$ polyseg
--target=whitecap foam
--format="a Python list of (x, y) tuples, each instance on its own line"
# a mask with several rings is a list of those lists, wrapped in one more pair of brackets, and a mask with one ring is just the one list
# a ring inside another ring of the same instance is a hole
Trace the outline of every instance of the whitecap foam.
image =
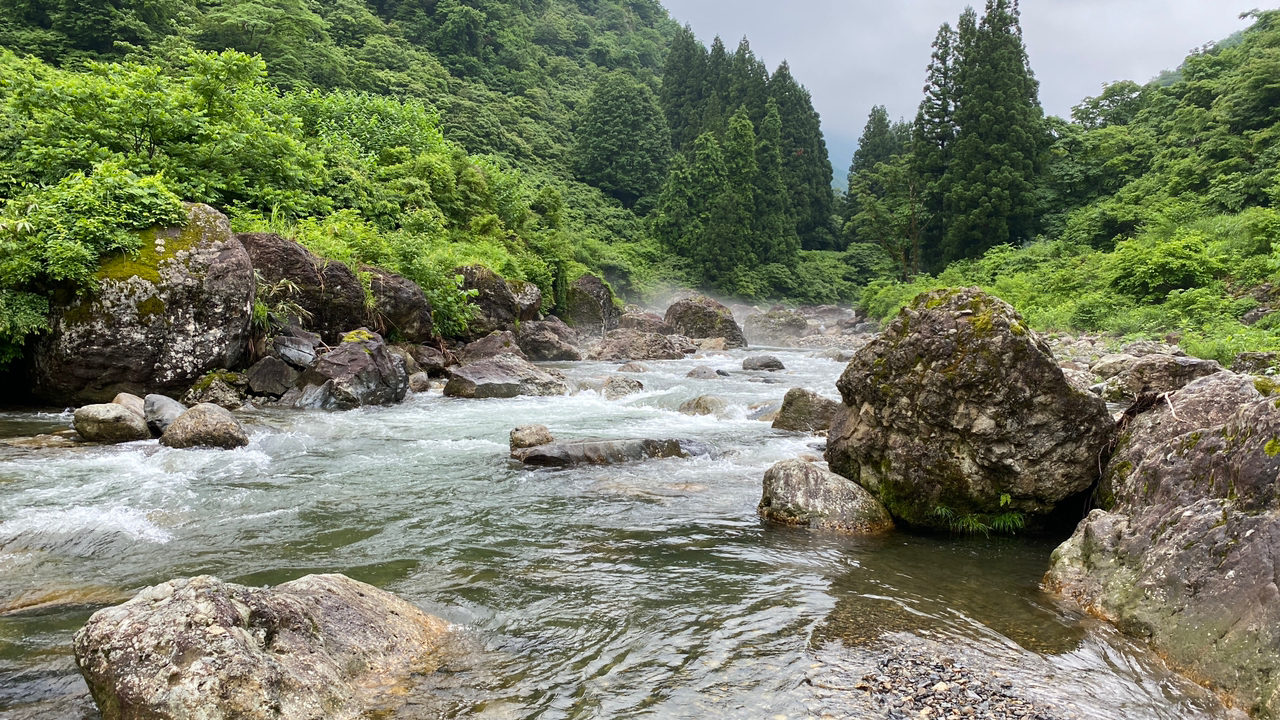
[(78, 506), (69, 508), (52, 510), (35, 508), (22, 510), (15, 517), (0, 524), (0, 545), (6, 545), (23, 540), (31, 535), (74, 535), (86, 533), (107, 533), (122, 534), (134, 539), (160, 544), (168, 543), (174, 536), (151, 521), (146, 512), (133, 507), (117, 506), (107, 508)]

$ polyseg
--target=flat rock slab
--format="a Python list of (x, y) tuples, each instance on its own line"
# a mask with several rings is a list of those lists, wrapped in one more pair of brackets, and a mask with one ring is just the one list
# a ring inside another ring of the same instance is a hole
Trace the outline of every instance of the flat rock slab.
[(591, 440), (556, 442), (513, 451), (511, 456), (527, 465), (553, 467), (569, 467), (579, 465), (607, 465), (638, 461), (653, 458), (678, 457), (682, 458), (710, 454), (710, 449), (699, 443), (670, 439), (665, 440), (643, 439), (624, 439), (620, 440)]

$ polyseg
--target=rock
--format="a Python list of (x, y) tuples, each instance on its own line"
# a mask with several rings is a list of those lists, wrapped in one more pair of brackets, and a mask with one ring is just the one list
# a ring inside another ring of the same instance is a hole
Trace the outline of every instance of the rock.
[(700, 365), (689, 371), (686, 375), (687, 378), (703, 380), (711, 380), (718, 379), (722, 376), (717, 370), (705, 365)]
[(167, 396), (156, 394), (149, 394), (144, 399), (144, 418), (152, 433), (157, 436), (162, 435), (176, 419), (188, 410), (187, 406)]
[(183, 402), (189, 406), (204, 403), (212, 403), (230, 410), (236, 410), (244, 405), (248, 382), (244, 374), (221, 370), (208, 373), (194, 384), (183, 397)]
[(297, 292), (289, 295), (287, 299), (297, 304), (310, 315), (304, 322), (306, 327), (319, 334), (326, 343), (336, 344), (344, 333), (369, 322), (363, 286), (353, 270), (341, 262), (325, 260), (296, 242), (272, 233), (242, 233), (236, 236), (248, 252), (254, 269), (269, 287), (286, 280), (296, 286)]
[(741, 329), (734, 320), (731, 311), (725, 305), (705, 296), (697, 296), (678, 301), (668, 308), (664, 320), (674, 328), (677, 333), (694, 339), (724, 337), (728, 348), (747, 347), (747, 342)]
[(785, 370), (785, 367), (781, 360), (773, 356), (765, 355), (763, 356), (754, 356), (744, 359), (742, 366), (744, 370), (751, 371), (776, 371)]
[(802, 337), (808, 329), (808, 319), (797, 311), (786, 309), (774, 309), (764, 313), (759, 313), (747, 316), (743, 330), (745, 338), (753, 345), (775, 345), (790, 337)]
[(727, 409), (727, 402), (721, 398), (709, 395), (704, 395), (686, 401), (679, 406), (679, 412), (689, 415), (723, 415)]
[[(431, 305), (418, 285), (412, 281), (397, 274), (367, 266), (362, 269), (370, 274), (370, 286), (374, 301), (376, 328), (386, 336), (394, 336), (405, 342), (420, 343), (432, 339), (435, 335)], [(357, 323), (348, 327), (359, 327)]]
[(488, 335), (465, 346), (458, 355), (460, 363), (466, 364), (494, 357), (503, 354), (511, 354), (527, 360), (527, 356), (522, 352), (516, 341), (516, 337), (511, 331), (494, 331)]
[(1144, 394), (1156, 394), (1176, 391), (1193, 380), (1222, 371), (1222, 366), (1215, 361), (1189, 357), (1160, 354), (1150, 354), (1141, 357), (1126, 369), (1109, 381), (1103, 395), (1109, 400), (1135, 399)]
[(1231, 366), (1231, 370), (1236, 373), (1262, 375), (1273, 371), (1280, 366), (1280, 353), (1274, 352), (1243, 352), (1236, 355)]
[(1183, 350), (1175, 345), (1148, 340), (1142, 340), (1128, 344), (1122, 348), (1122, 353), (1140, 357), (1155, 355), (1185, 356), (1187, 354)]
[(655, 458), (679, 457), (684, 458), (696, 455), (708, 454), (709, 450), (697, 444), (675, 440), (625, 439), (621, 440), (591, 440), (556, 442), (514, 451), (511, 455), (527, 465), (554, 467), (567, 467), (579, 465), (609, 465)]
[(619, 329), (608, 333), (600, 344), (595, 347), (588, 356), (592, 360), (622, 362), (632, 360), (650, 360), (681, 359), (685, 356), (685, 352), (672, 336)]
[(642, 363), (636, 362), (629, 362), (622, 365), (618, 368), (618, 372), (635, 373), (645, 373), (650, 371), (649, 367)]
[(771, 423), (775, 421), (781, 409), (782, 403), (779, 401), (766, 401), (753, 404), (748, 407), (747, 419), (752, 420)]
[(424, 393), (429, 391), (431, 387), (431, 379), (429, 374), (425, 372), (419, 372), (409, 375), (409, 390), (415, 393)]
[(644, 391), (644, 385), (639, 381), (629, 378), (617, 376), (612, 376), (605, 383), (603, 387), (602, 393), (607, 400), (616, 400), (629, 395)]
[(667, 336), (672, 346), (684, 355), (690, 355), (698, 352), (699, 348), (692, 340), (682, 335), (677, 334)]
[(152, 438), (151, 434), (144, 419), (124, 405), (114, 403), (85, 405), (75, 410), (73, 418), (73, 426), (79, 435), (86, 440), (97, 442), (127, 442)]
[(1245, 325), (1250, 326), (1254, 325), (1263, 319), (1273, 314), (1274, 310), (1271, 306), (1259, 306), (1248, 311), (1241, 317), (1240, 322)]
[(469, 398), (509, 398), (523, 395), (538, 396), (550, 396), (566, 394), (568, 388), (562, 377), (545, 372), (519, 356), (508, 354), (451, 369), (450, 378), (444, 389), (445, 396)]
[(177, 448), (211, 447), (226, 449), (232, 449), (248, 445), (249, 441), (247, 434), (243, 427), (228, 410), (220, 406), (208, 403), (203, 403), (194, 406), (173, 421), (160, 437), (160, 444), (168, 447)]
[(279, 335), (272, 340), (272, 349), (279, 358), (298, 370), (304, 370), (314, 364), (318, 356), (317, 349), (321, 342), (320, 335), (299, 330), (293, 334)]
[(722, 337), (717, 337), (713, 338), (706, 338), (694, 341), (694, 343), (700, 351), (705, 353), (718, 352), (722, 352), (728, 349), (728, 345), (726, 339)]
[(227, 218), (210, 206), (187, 205), (187, 225), (182, 228), (154, 229), (140, 232), (142, 244), (137, 253), (123, 253), (104, 258), (97, 273), (98, 291), (71, 299), (67, 304), (52, 307), (49, 330), (29, 345), (33, 361), (32, 393), (47, 402), (61, 404), (105, 403), (121, 391), (139, 395), (156, 392), (181, 394), (198, 378), (212, 369), (237, 366), (247, 351), (255, 281), (249, 255), (231, 233)]
[(433, 377), (443, 377), (446, 373), (447, 362), (443, 353), (436, 348), (424, 345), (414, 345), (410, 351), (415, 361), (422, 371)]
[(828, 529), (857, 534), (880, 534), (894, 530), (893, 521), (884, 506), (863, 488), (848, 479), (799, 459), (789, 459), (775, 464), (764, 474), (762, 498), (756, 510), (763, 518), (784, 524), (805, 526), (816, 529)]
[(1071, 386), (1078, 391), (1086, 393), (1099, 394), (1093, 391), (1096, 386), (1095, 381), (1095, 376), (1090, 372), (1063, 367), (1062, 370), (1064, 377)]
[(842, 407), (840, 403), (803, 388), (792, 388), (785, 394), (782, 404), (772, 425), (774, 429), (799, 432), (812, 432), (830, 429), (836, 415)]
[(578, 361), (582, 359), (581, 352), (576, 348), (577, 336), (574, 330), (563, 323), (559, 318), (551, 317), (544, 321), (534, 321), (522, 322), (516, 331), (515, 338), (519, 347), (528, 358), (535, 361)]
[(119, 393), (110, 401), (114, 404), (121, 405), (145, 420), (145, 404), (143, 399), (135, 395), (128, 393)]
[(564, 321), (580, 334), (602, 336), (618, 327), (619, 318), (621, 314), (614, 301), (613, 291), (600, 278), (587, 273), (569, 285), (566, 295), (566, 305), (561, 315)]
[(400, 359), (404, 364), (406, 373), (411, 376), (417, 373), (423, 372), (423, 370), (419, 365), (414, 357), (414, 346), (410, 345), (389, 345), (386, 350)]
[(278, 397), (284, 394), (293, 387), (299, 376), (298, 371), (279, 358), (269, 356), (260, 360), (246, 371), (249, 390), (254, 394)]
[(553, 443), (555, 440), (547, 427), (543, 425), (534, 424), (521, 426), (513, 429), (510, 434), (510, 448), (513, 453), (518, 450)]
[(534, 283), (508, 279), (507, 283), (516, 302), (517, 318), (522, 323), (529, 321), (537, 321), (540, 317), (543, 298), (541, 291)]
[(472, 299), (475, 311), (468, 328), (470, 339), (478, 339), (496, 331), (513, 330), (520, 317), (522, 310), (511, 288), (505, 280), (488, 268), (477, 265), (458, 267), (455, 272), (463, 277), (462, 288), (466, 290), (475, 290), (476, 294)]
[(622, 315), (618, 321), (618, 328), (635, 330), (641, 332), (663, 334), (674, 334), (675, 330), (664, 321), (663, 317), (651, 312), (629, 312)]
[[(1236, 408), (1225, 421), (1173, 436), (1182, 427), (1218, 420), (1240, 395), (1235, 378), (1210, 376), (1170, 396), (1182, 421), (1154, 429), (1144, 456), (1115, 487), (1110, 510), (1094, 510), (1053, 554), (1045, 588), (1071, 599), (1090, 612), (1147, 641), (1175, 668), (1202, 681), (1257, 718), (1280, 716), (1280, 635), (1273, 631), (1280, 623), (1275, 567), (1280, 566), (1280, 497), (1276, 492), (1276, 479), (1280, 474), (1280, 410), (1273, 399), (1256, 400)], [(1193, 399), (1195, 386), (1206, 391)], [(1209, 391), (1215, 382), (1222, 395)]]
[(832, 470), (855, 481), (878, 497), (896, 519), (914, 526), (944, 530), (990, 524), (996, 520), (1038, 522), (1062, 502), (1091, 488), (1098, 475), (1116, 427), (1102, 399), (1071, 387), (1044, 342), (1008, 304), (975, 288), (942, 290), (922, 294), (900, 312), (885, 331), (858, 351), (837, 383), (844, 405), (830, 431), (826, 456)]
[(346, 410), (369, 405), (387, 405), (401, 402), (409, 389), (408, 374), (401, 359), (389, 352), (380, 335), (362, 328), (346, 335), (337, 348), (321, 357), (314, 367), (302, 373), (294, 387), (281, 398), (281, 404), (300, 408), (334, 410)]
[(340, 575), (309, 575), (270, 589), (236, 585), (208, 576), (174, 580), (144, 590), (127, 603), (97, 611), (75, 635), (73, 645), (76, 661), (105, 720), (177, 720), (181, 718), (236, 718), (240, 720), (321, 720), (365, 717), (377, 711), (386, 712), (402, 702), (412, 675), (435, 671), (447, 624), (380, 589)]
[(1096, 375), (1105, 380), (1115, 376), (1127, 370), (1137, 362), (1138, 358), (1133, 355), (1121, 353), (1115, 353), (1102, 356), (1096, 362), (1091, 365), (1090, 370)]

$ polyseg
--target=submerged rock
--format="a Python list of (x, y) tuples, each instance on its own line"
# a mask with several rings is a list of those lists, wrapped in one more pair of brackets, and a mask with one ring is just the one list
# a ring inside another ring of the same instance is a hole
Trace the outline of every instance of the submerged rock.
[(588, 440), (555, 442), (513, 451), (512, 456), (527, 465), (554, 467), (566, 467), (580, 465), (609, 465), (655, 458), (678, 457), (684, 458), (709, 453), (709, 449), (697, 443), (677, 440), (624, 439), (620, 440)]
[(157, 436), (162, 435), (175, 420), (188, 410), (187, 406), (167, 396), (156, 394), (149, 394), (144, 399), (144, 418), (152, 433)]
[(208, 403), (196, 404), (171, 423), (160, 437), (160, 444), (169, 447), (181, 449), (199, 447), (208, 447), (230, 449), (246, 446), (249, 442), (248, 435), (243, 427), (228, 410), (220, 406)]
[(447, 624), (382, 590), (340, 575), (309, 575), (270, 589), (245, 587), (206, 576), (174, 580), (144, 590), (127, 603), (97, 611), (75, 635), (73, 645), (76, 661), (105, 720), (166, 720), (232, 718), (243, 720), (306, 720), (355, 719), (403, 701), (396, 689), (407, 686), (412, 675), (435, 671)]
[(97, 442), (125, 442), (149, 439), (151, 434), (144, 419), (123, 405), (114, 403), (86, 405), (76, 409), (73, 418), (73, 426), (78, 434), (86, 440)]
[(517, 355), (505, 354), (485, 360), (450, 369), (450, 378), (444, 389), (445, 396), (468, 398), (509, 398), (523, 395), (532, 396), (545, 396), (564, 395), (569, 389), (563, 378), (542, 370)]
[(645, 373), (650, 371), (649, 367), (640, 362), (629, 362), (622, 365), (618, 368), (618, 372), (633, 373)]
[(789, 459), (775, 464), (764, 474), (762, 498), (758, 506), (758, 513), (766, 519), (785, 524), (805, 526), (816, 529), (828, 529), (857, 534), (877, 534), (894, 530), (893, 521), (884, 506), (862, 487), (843, 477), (799, 459)]
[(338, 348), (322, 356), (315, 366), (302, 374), (294, 387), (281, 398), (281, 404), (310, 409), (345, 410), (368, 405), (387, 405), (401, 402), (409, 389), (408, 374), (402, 360), (390, 352), (379, 335), (362, 328), (347, 334)]
[(778, 358), (768, 355), (754, 356), (743, 359), (742, 368), (747, 371), (778, 371), (785, 370), (785, 366)]
[(780, 408), (772, 423), (774, 429), (798, 432), (811, 432), (828, 430), (842, 406), (840, 403), (803, 388), (792, 388), (785, 395)]
[(618, 329), (608, 333), (602, 342), (593, 349), (588, 357), (593, 360), (620, 362), (638, 360), (682, 359), (687, 352), (671, 336), (654, 333), (645, 333), (633, 330)]
[(678, 301), (669, 307), (664, 320), (679, 334), (693, 339), (712, 338), (724, 338), (726, 348), (747, 347), (747, 342), (741, 328), (737, 325), (729, 308), (718, 302), (705, 296), (697, 296)]
[(511, 431), (509, 445), (513, 453), (517, 450), (549, 444), (555, 441), (547, 426), (537, 424), (518, 426)]
[(515, 334), (516, 342), (528, 359), (535, 361), (577, 361), (582, 359), (582, 353), (576, 348), (577, 336), (574, 330), (555, 317), (551, 317), (544, 321), (530, 321), (521, 323)]
[(640, 381), (630, 378), (617, 376), (612, 376), (603, 384), (602, 393), (606, 399), (613, 400), (644, 391), (644, 386)]
[(956, 525), (988, 524), (997, 518), (1031, 520), (1050, 513), (1063, 501), (1089, 489), (1097, 478), (1116, 428), (1102, 400), (1070, 386), (1045, 343), (1006, 302), (972, 288), (924, 293), (901, 311), (887, 329), (857, 353), (837, 383), (845, 405), (831, 428), (826, 456), (832, 470), (859, 483), (882, 500), (894, 517), (912, 525), (946, 530)]

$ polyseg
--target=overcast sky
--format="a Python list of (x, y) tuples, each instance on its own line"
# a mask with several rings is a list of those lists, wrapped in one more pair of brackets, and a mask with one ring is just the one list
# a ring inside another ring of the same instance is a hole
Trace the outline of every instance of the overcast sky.
[[(731, 51), (745, 34), (755, 52), (773, 70), (782, 59), (789, 60), (794, 76), (809, 89), (821, 118), (837, 180), (841, 184), (871, 106), (885, 104), (892, 118), (913, 118), (918, 105), (934, 36), (941, 22), (954, 23), (966, 5), (985, 6), (980, 0), (662, 0), (673, 17), (689, 25), (706, 44), (719, 34)], [(1165, 69), (1175, 68), (1191, 49), (1223, 38), (1248, 25), (1238, 15), (1258, 7), (1275, 7), (1275, 0), (1021, 0), (1022, 27), (1033, 70), (1040, 83), (1040, 99), (1047, 113), (1065, 116), (1084, 97), (1098, 94), (1105, 82), (1130, 78), (1144, 83)]]

